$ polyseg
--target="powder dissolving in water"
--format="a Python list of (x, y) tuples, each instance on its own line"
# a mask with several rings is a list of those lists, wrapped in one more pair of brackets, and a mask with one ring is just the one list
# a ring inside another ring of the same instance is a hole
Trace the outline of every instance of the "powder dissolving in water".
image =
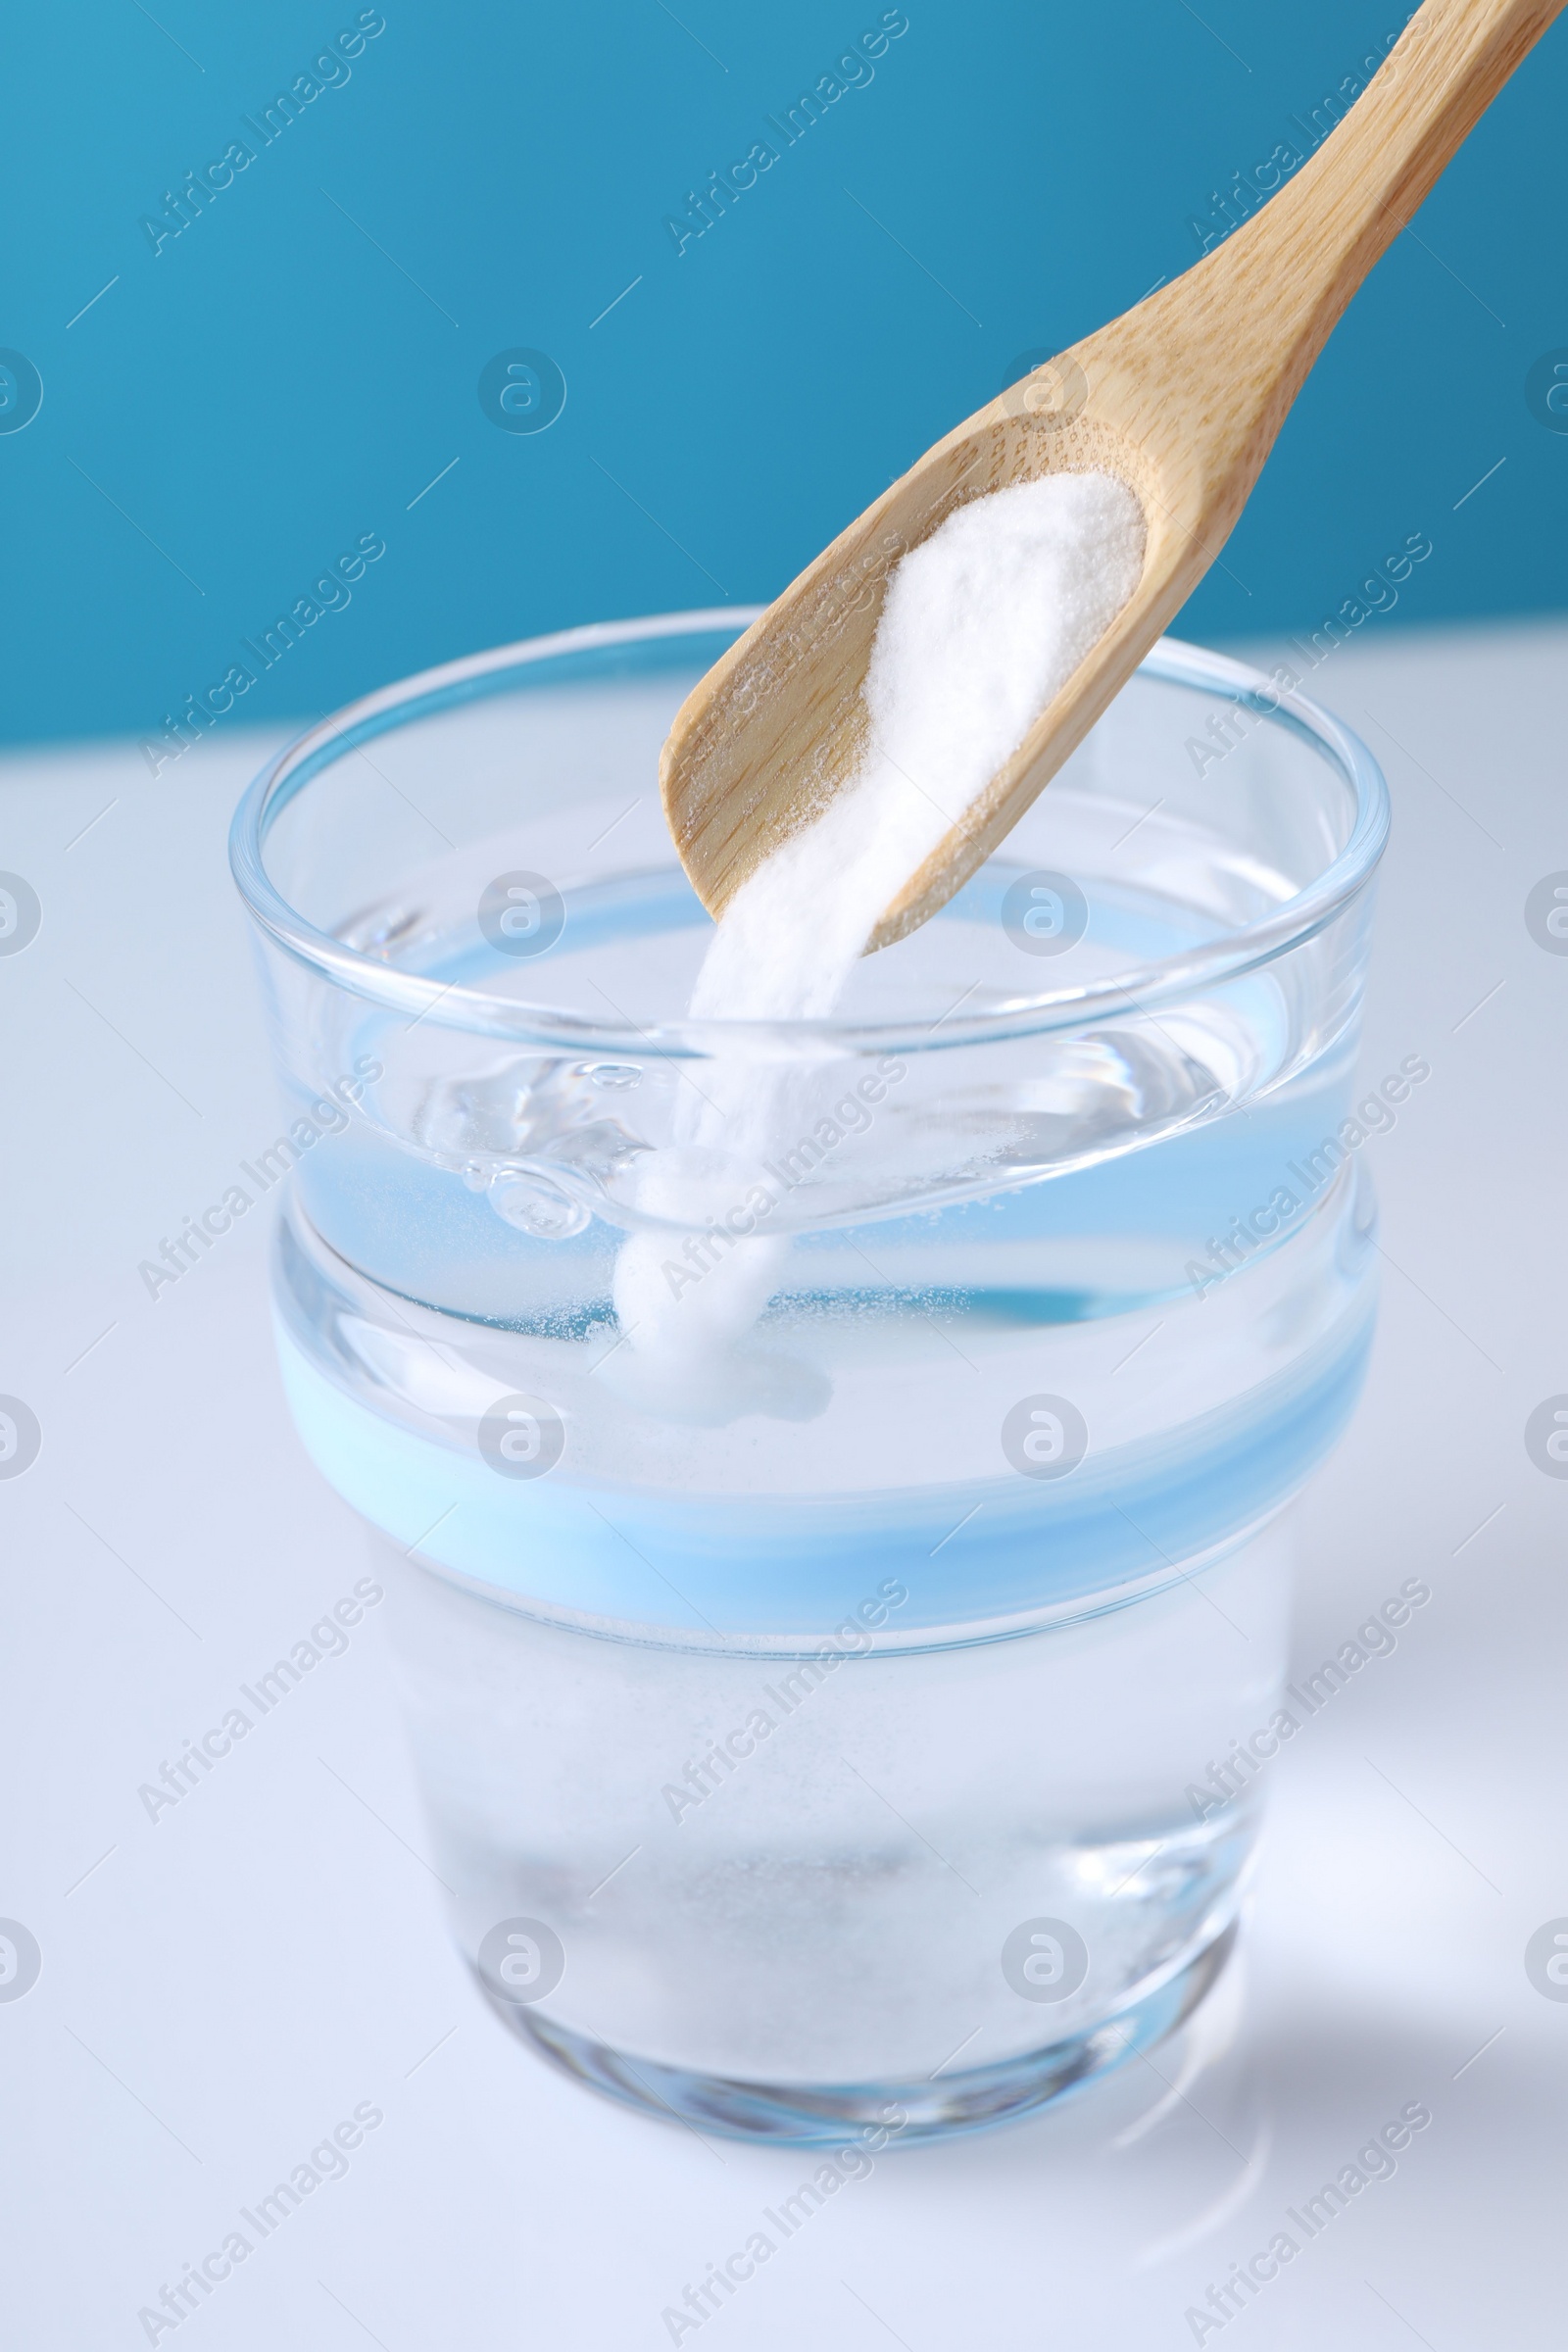
[[(690, 1002), (693, 1019), (819, 1020), (831, 1014), (883, 911), (962, 818), (1132, 595), (1142, 573), (1147, 530), (1138, 498), (1122, 481), (1102, 473), (1061, 473), (1001, 489), (958, 508), (891, 572), (864, 681), (865, 740), (855, 773), (820, 813), (786, 839), (735, 892), (708, 951)], [(745, 1346), (789, 1254), (787, 1235), (737, 1240), (699, 1280), (672, 1252), (670, 1232), (648, 1228), (629, 1235), (617, 1256), (612, 1297), (627, 1344), (622, 1379), (666, 1412), (729, 1419), (746, 1410), (809, 1416), (827, 1401), (820, 1375)], [(649, 1155), (640, 1170), (636, 1204), (645, 1214), (699, 1228), (771, 1186), (761, 1164), (790, 1140), (789, 1110), (801, 1084), (786, 1065), (760, 1063), (742, 1072), (706, 1064), (679, 1143)]]

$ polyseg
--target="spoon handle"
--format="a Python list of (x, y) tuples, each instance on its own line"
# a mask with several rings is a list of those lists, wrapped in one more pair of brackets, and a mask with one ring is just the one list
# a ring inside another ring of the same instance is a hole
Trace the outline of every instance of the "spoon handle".
[(1228, 263), (1233, 293), (1246, 289), (1259, 300), (1274, 363), (1283, 368), (1285, 408), (1358, 285), (1423, 201), (1442, 171), (1512, 73), (1560, 12), (1566, 0), (1426, 0), (1360, 95), (1351, 78), (1340, 88), (1355, 98), (1348, 112), (1299, 172), (1212, 258)]
[(1306, 164), (1246, 223), (1177, 279), (1073, 349), (1079, 381), (1086, 386), (1085, 423), (1102, 420), (1119, 446), (1149, 461), (1137, 487), (1152, 524), (1145, 605), (1165, 626), (1209, 566), (1234, 524), (1303, 379), (1353, 292), (1406, 221), (1491, 100), (1568, 0), (1427, 0), (1359, 95), (1352, 79), (1340, 86), (1348, 111)]

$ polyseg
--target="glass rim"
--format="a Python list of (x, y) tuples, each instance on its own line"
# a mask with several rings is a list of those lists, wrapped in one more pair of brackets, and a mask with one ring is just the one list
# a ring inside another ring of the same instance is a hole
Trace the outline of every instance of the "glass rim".
[(358, 699), (307, 728), (270, 760), (243, 794), (230, 824), (228, 861), (251, 919), (282, 951), (348, 992), (432, 1024), (565, 1050), (711, 1059), (727, 1046), (780, 1045), (845, 1054), (946, 1050), (1080, 1025), (1086, 1020), (1147, 1011), (1176, 996), (1243, 977), (1310, 939), (1343, 912), (1370, 882), (1389, 836), (1390, 803), (1382, 768), (1363, 740), (1316, 701), (1243, 662), (1168, 636), (1160, 639), (1139, 665), (1139, 676), (1215, 694), (1299, 736), (1337, 766), (1356, 801), (1355, 822), (1342, 849), (1310, 883), (1262, 916), (1211, 940), (1106, 978), (1019, 997), (978, 1013), (952, 1012), (928, 1030), (918, 1010), (895, 1019), (682, 1019), (642, 1027), (629, 1019), (608, 1021), (398, 968), (309, 923), (278, 891), (266, 870), (265, 848), (272, 824), (302, 789), (340, 756), (401, 725), (505, 689), (536, 664), (571, 655), (681, 637), (743, 632), (766, 607), (727, 606), (583, 626), (504, 645), (424, 670)]

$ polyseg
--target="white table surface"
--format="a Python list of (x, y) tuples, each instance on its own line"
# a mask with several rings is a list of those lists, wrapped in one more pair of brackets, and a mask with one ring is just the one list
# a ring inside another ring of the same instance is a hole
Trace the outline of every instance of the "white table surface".
[[(135, 1269), (275, 1131), (275, 1102), (223, 833), (262, 740), (220, 733), (154, 782), (132, 745), (15, 757), (0, 766), (0, 866), (27, 877), (45, 908), (39, 937), (0, 965), (7, 1054), (2, 1390), (29, 1402), (45, 1432), (38, 1461), (0, 1488), (6, 1803), (0, 1908), (38, 1937), (43, 1972), (24, 1999), (0, 2003), (5, 2345), (104, 2352), (149, 2340), (137, 2314), (364, 2101), (384, 2123), (176, 2331), (195, 2352), (555, 2345), (632, 2352), (671, 2341), (662, 2316), (816, 2160), (715, 2141), (616, 2109), (553, 2074), (492, 2020), (449, 1945), (375, 1615), (179, 1807), (149, 1822), (136, 1789), (367, 1570), (363, 1531), (308, 1464), (287, 1421), (267, 1328), (263, 1215), (250, 1216), (154, 1303)], [(1383, 637), (1340, 650), (1313, 684), (1386, 758), (1396, 804), (1361, 1068), (1371, 1080), (1419, 1052), (1434, 1073), (1369, 1150), (1383, 1207), (1384, 1306), (1368, 1391), (1351, 1434), (1307, 1497), (1296, 1655), (1310, 1668), (1409, 1575), (1429, 1581), (1434, 1600), (1273, 1765), (1273, 1816), (1241, 1963), (1193, 2040), (1129, 2073), (1058, 2112), (966, 2142), (887, 2152), (692, 2335), (714, 2348), (1176, 2347), (1197, 2340), (1185, 2314), (1411, 2100), (1433, 2123), (1208, 2344), (1560, 2352), (1568, 2010), (1527, 1981), (1526, 1939), (1568, 1907), (1563, 1797), (1566, 1483), (1539, 1473), (1522, 1443), (1529, 1410), (1568, 1384), (1562, 1038), (1568, 966), (1526, 933), (1526, 892), (1568, 859), (1563, 750), (1568, 626)]]

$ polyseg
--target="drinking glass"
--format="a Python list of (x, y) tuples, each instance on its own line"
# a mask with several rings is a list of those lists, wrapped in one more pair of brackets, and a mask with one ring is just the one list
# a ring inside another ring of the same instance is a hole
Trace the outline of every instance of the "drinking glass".
[(730, 609), (574, 630), (458, 662), (354, 703), (270, 762), (236, 812), (231, 861), (255, 928), (285, 1115), (253, 1179), (277, 1200), (274, 1294), (278, 1355), (304, 1446), (371, 1528), (395, 1593), (409, 1718), (456, 1933), (497, 2013), (579, 2080), (698, 2128), (804, 2141), (970, 2129), (1044, 2103), (1168, 2034), (1203, 1996), (1232, 1944), (1270, 1762), (1298, 1728), (1282, 1681), (1290, 1593), (1289, 1505), (1351, 1411), (1372, 1328), (1375, 1251), (1351, 1080), (1386, 789), (1366, 748), (1285, 680), (1166, 640), (1003, 846), (935, 920), (862, 963), (830, 1020), (691, 1020), (684, 1009), (711, 926), (670, 848), (656, 785), (659, 747), (683, 695), (754, 615)]

